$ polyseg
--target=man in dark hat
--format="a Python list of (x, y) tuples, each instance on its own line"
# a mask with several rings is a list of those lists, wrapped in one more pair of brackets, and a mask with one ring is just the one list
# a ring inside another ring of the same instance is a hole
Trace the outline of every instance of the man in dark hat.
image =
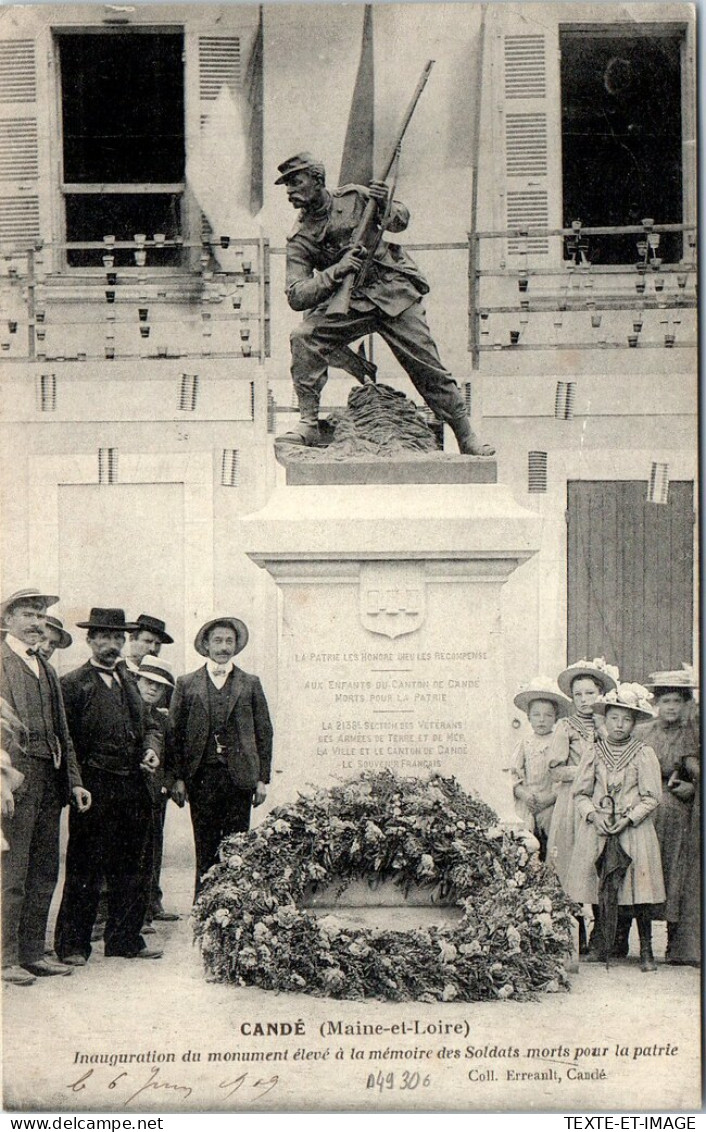
[(289, 202), (299, 210), (298, 222), (287, 242), (286, 293), (291, 309), (306, 312), (303, 321), (291, 334), (291, 373), (299, 404), (300, 420), (293, 430), (277, 440), (315, 446), (322, 441), (318, 420), (321, 393), (328, 377), (328, 361), (340, 348), (361, 337), (378, 331), (431, 410), (454, 431), (461, 454), (491, 456), (495, 449), (481, 442), (473, 433), (459, 387), (443, 365), (427, 324), (421, 299), (430, 289), (418, 267), (399, 245), (381, 241), (362, 283), (354, 289), (347, 315), (329, 315), (327, 305), (348, 273), (358, 273), (365, 262), (361, 249), (353, 246), (354, 235), (369, 200), (375, 200), (385, 230), (395, 233), (405, 230), (409, 222), (409, 211), (400, 201), (389, 201), (390, 190), (385, 182), (373, 181), (369, 186), (347, 185), (332, 191), (326, 190), (324, 165), (305, 151), (281, 163), (276, 183), (285, 185)]
[(164, 621), (149, 614), (141, 613), (135, 621), (135, 628), (130, 632), (128, 650), (126, 657), (126, 665), (135, 675), (139, 669), (142, 658), (148, 655), (159, 656), (163, 644), (173, 644), (173, 639), (166, 631), (166, 625)]
[(134, 679), (126, 674), (121, 655), (127, 633), (135, 627), (126, 621), (123, 609), (92, 608), (89, 620), (77, 625), (88, 630), (86, 639), (93, 656), (83, 665), (66, 675), (61, 681), (70, 732), (86, 784), (90, 787), (94, 803), (88, 813), (71, 815), (64, 890), (55, 935), (56, 952), (69, 966), (84, 966), (91, 952), (91, 936), (103, 879), (107, 888), (107, 917), (104, 936), (105, 956), (160, 959), (162, 951), (147, 948), (140, 933), (148, 897), (141, 867), (150, 831), (150, 796), (146, 776), (157, 768), (162, 745), (159, 729), (146, 723), (144, 706)]
[(57, 596), (44, 594), (33, 588), (13, 593), (0, 607), (3, 637), (0, 647), (0, 695), (22, 725), (22, 730), (3, 727), (3, 742), (15, 770), (25, 776), (14, 796), (14, 812), (2, 815), (2, 831), (8, 846), (3, 858), (2, 879), (2, 980), (17, 985), (31, 985), (37, 976), (71, 975), (71, 968), (45, 957), (45, 937), (50, 906), (59, 871), (59, 834), (61, 810), (71, 800), (82, 815), (91, 805), (90, 793), (83, 786), (67, 723), (58, 677), (37, 649), (43, 639), (47, 608), (59, 600)]
[(251, 808), (264, 802), (271, 769), (273, 732), (266, 699), (259, 679), (234, 666), (234, 657), (247, 645), (248, 629), (240, 619), (227, 616), (208, 621), (198, 632), (193, 646), (207, 661), (201, 668), (178, 679), (170, 708), (167, 739), (167, 778), (172, 784), (172, 796), (179, 806), (189, 799), (196, 854), (196, 891), (203, 876), (216, 861), (218, 847), (223, 837), (249, 828)]

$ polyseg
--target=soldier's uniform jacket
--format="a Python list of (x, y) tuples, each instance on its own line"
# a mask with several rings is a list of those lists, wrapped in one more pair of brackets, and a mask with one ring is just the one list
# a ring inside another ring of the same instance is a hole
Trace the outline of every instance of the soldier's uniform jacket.
[[(346, 185), (328, 193), (325, 206), (318, 212), (302, 211), (295, 229), (287, 241), (286, 292), (290, 307), (296, 310), (325, 309), (325, 304), (341, 283), (333, 268), (351, 244), (369, 198), (368, 189), (359, 185)], [(381, 240), (372, 263), (367, 271), (362, 290), (353, 292), (351, 306), (358, 311), (377, 309), (394, 318), (429, 291), (428, 283), (418, 267), (401, 246)], [(395, 233), (405, 230), (409, 222), (409, 211), (401, 202), (393, 200), (385, 230)]]

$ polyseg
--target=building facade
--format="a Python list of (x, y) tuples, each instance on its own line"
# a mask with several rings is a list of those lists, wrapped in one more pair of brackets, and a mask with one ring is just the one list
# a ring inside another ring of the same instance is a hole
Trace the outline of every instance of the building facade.
[[(177, 671), (195, 666), (192, 637), (213, 610), (241, 615), (252, 629), (244, 666), (262, 675), (270, 699), (276, 701), (277, 597), (272, 582), (243, 553), (241, 519), (262, 507), (279, 475), (271, 441), (293, 412), (288, 335), (298, 319), (284, 297), (284, 247), (294, 216), (275, 180), (278, 163), (303, 148), (319, 154), (336, 184), (360, 50), (363, 6), (296, 5), (30, 6), (7, 10), (0, 43), (0, 337), (3, 382), (2, 458), (4, 590), (35, 583), (62, 594), (61, 615), (71, 625), (94, 603), (164, 616), (176, 640), (172, 655)], [(376, 158), (379, 163), (427, 59), (436, 63), (404, 146), (397, 191), (413, 213), (404, 241), (429, 278), (428, 317), (444, 359), (463, 389), (475, 427), (497, 447), (498, 479), (543, 520), (542, 550), (513, 574), (504, 591), (507, 703), (517, 682), (585, 655), (604, 655), (632, 680), (697, 656), (696, 114), (694, 13), (687, 5), (571, 5), (380, 5), (374, 9)], [(375, 343), (380, 379), (412, 393), (385, 346)], [(333, 370), (324, 401), (344, 405), (351, 379)], [(60, 661), (68, 669), (84, 657), (80, 640)]]

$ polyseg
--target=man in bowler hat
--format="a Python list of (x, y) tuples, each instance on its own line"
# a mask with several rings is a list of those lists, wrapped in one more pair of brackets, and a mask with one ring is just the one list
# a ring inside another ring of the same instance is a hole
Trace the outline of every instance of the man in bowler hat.
[(1, 605), (2, 628), (0, 694), (22, 728), (3, 728), (3, 743), (14, 767), (25, 779), (15, 793), (13, 812), (3, 813), (2, 829), (7, 845), (2, 871), (2, 980), (17, 985), (31, 985), (37, 976), (69, 975), (72, 969), (45, 956), (45, 937), (49, 910), (59, 871), (59, 834), (61, 809), (72, 800), (78, 816), (85, 816), (91, 804), (90, 793), (84, 788), (67, 723), (58, 677), (39, 650), (44, 634), (47, 608), (59, 599), (30, 588), (12, 594)]
[(248, 629), (239, 618), (227, 616), (208, 621), (198, 631), (194, 647), (207, 661), (200, 668), (178, 679), (170, 708), (167, 738), (167, 775), (174, 800), (180, 805), (189, 800), (196, 852), (196, 892), (204, 875), (215, 862), (220, 842), (226, 835), (249, 829), (251, 808), (264, 802), (271, 769), (273, 732), (266, 699), (259, 679), (235, 666), (234, 658), (247, 645)]
[(130, 633), (126, 663), (129, 670), (136, 675), (143, 657), (148, 655), (159, 656), (163, 644), (173, 644), (173, 638), (166, 632), (166, 625), (164, 621), (149, 614), (141, 613), (135, 621), (135, 627)]
[(360, 272), (366, 262), (361, 248), (354, 246), (355, 233), (369, 200), (375, 201), (384, 229), (395, 234), (406, 229), (411, 214), (402, 202), (391, 199), (387, 183), (373, 180), (368, 187), (348, 184), (330, 192), (326, 187), (324, 165), (308, 152), (301, 152), (281, 163), (275, 185), (284, 184), (289, 202), (299, 211), (298, 223), (287, 241), (286, 270), (286, 293), (291, 309), (305, 312), (303, 321), (291, 333), (291, 373), (299, 404), (300, 422), (279, 440), (311, 446), (323, 443), (318, 422), (320, 397), (328, 375), (328, 361), (351, 341), (376, 332), (380, 334), (433, 413), (453, 429), (461, 454), (491, 457), (495, 450), (474, 435), (459, 387), (443, 364), (427, 323), (421, 298), (429, 292), (429, 284), (415, 263), (400, 245), (381, 241), (361, 283), (355, 284), (348, 314), (332, 316), (326, 308), (347, 274)]
[(91, 934), (104, 878), (107, 890), (107, 916), (104, 937), (105, 957), (159, 959), (163, 952), (147, 947), (139, 931), (144, 921), (147, 894), (142, 864), (150, 832), (150, 795), (146, 777), (158, 767), (162, 743), (159, 729), (147, 723), (144, 706), (134, 679), (126, 673), (121, 657), (127, 633), (135, 627), (127, 622), (122, 608), (92, 608), (89, 620), (77, 625), (87, 630), (87, 642), (92, 654), (87, 662), (61, 679), (67, 719), (84, 780), (91, 790), (94, 804), (87, 814), (71, 814), (64, 889), (55, 935), (56, 952), (69, 966), (84, 966), (91, 952)]

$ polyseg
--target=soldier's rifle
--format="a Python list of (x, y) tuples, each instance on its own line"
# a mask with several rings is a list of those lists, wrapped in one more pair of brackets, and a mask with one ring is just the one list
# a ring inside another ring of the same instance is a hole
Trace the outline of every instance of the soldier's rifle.
[[(391, 206), (391, 194), (387, 210), (382, 214), (375, 199), (369, 199), (357, 228), (352, 238), (351, 245), (365, 250), (365, 261), (359, 272), (349, 272), (343, 279), (327, 305), (327, 314), (344, 318), (348, 314), (352, 295), (355, 289), (360, 286), (372, 262), (383, 235)], [(396, 169), (403, 139), (434, 64), (434, 60), (428, 60), (423, 70), (410, 102), (406, 110), (381, 175), (377, 180), (387, 182), (392, 170)]]

